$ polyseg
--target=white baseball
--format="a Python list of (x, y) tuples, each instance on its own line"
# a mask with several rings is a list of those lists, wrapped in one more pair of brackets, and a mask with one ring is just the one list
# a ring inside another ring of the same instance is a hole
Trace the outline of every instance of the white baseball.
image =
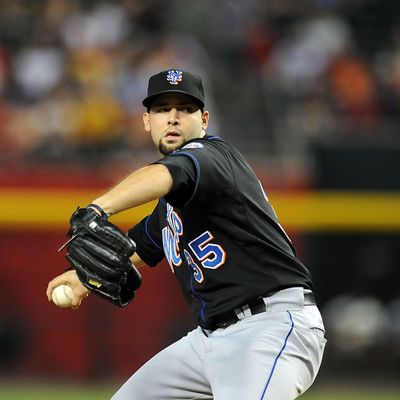
[(52, 293), (52, 300), (58, 307), (63, 308), (68, 308), (72, 306), (73, 291), (71, 287), (67, 285), (60, 285), (55, 288)]

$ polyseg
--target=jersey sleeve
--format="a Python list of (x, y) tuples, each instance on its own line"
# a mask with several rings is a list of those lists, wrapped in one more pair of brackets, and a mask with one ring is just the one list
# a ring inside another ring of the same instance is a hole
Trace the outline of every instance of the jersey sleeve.
[(151, 215), (147, 216), (135, 226), (128, 231), (128, 236), (134, 240), (136, 244), (136, 252), (141, 259), (148, 265), (152, 267), (157, 265), (164, 257), (164, 253), (162, 243), (161, 234), (158, 215), (157, 206)]
[(157, 163), (165, 165), (168, 169), (172, 177), (173, 183), (172, 187), (169, 193), (165, 196), (165, 200), (174, 207), (180, 208), (189, 202), (194, 192), (197, 176), (197, 172), (194, 164), (191, 159), (184, 156), (179, 157), (167, 157), (156, 162)]
[(164, 165), (170, 170), (173, 181), (172, 189), (165, 198), (173, 207), (179, 208), (194, 200), (209, 201), (211, 196), (217, 192), (233, 185), (231, 169), (227, 157), (217, 148), (208, 143), (200, 139), (197, 141), (193, 141), (171, 154), (155, 162)]

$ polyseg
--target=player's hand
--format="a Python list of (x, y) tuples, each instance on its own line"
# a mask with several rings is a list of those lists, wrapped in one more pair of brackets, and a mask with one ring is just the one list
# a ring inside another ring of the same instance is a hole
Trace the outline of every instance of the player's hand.
[(46, 292), (49, 301), (52, 301), (52, 293), (55, 288), (60, 285), (66, 285), (70, 286), (73, 291), (73, 296), (71, 306), (71, 308), (76, 309), (80, 307), (82, 300), (88, 296), (90, 292), (80, 281), (77, 275), (75, 270), (70, 270), (56, 277), (49, 282)]
[(106, 214), (101, 215), (92, 208), (97, 206), (93, 204), (85, 208), (78, 208), (73, 214), (70, 220), (70, 238), (63, 247), (67, 248), (66, 258), (72, 269), (76, 271), (77, 276), (82, 284), (93, 293), (119, 307), (125, 307), (134, 299), (136, 291), (141, 285), (142, 278), (139, 272), (129, 259), (135, 252), (136, 244), (128, 236), (115, 225), (108, 221)]

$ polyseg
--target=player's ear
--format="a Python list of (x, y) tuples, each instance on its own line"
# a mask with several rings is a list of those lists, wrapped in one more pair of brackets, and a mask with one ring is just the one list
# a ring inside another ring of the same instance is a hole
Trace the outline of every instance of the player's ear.
[(150, 116), (148, 112), (146, 112), (143, 114), (143, 118), (144, 128), (146, 132), (150, 132), (150, 118), (149, 118)]
[(201, 116), (202, 120), (202, 127), (204, 130), (207, 129), (208, 125), (209, 117), (209, 113), (208, 111), (204, 111)]

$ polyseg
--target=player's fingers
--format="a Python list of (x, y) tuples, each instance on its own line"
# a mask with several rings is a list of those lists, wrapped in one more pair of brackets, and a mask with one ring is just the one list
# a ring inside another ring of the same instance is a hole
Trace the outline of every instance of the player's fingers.
[(67, 285), (72, 288), (74, 293), (77, 293), (80, 297), (80, 293), (84, 294), (89, 292), (81, 283), (78, 278), (75, 270), (70, 270), (56, 277), (49, 282), (47, 287), (46, 294), (50, 302), (52, 299), (52, 293), (55, 288), (60, 285)]
[[(69, 274), (65, 273), (56, 277), (49, 282), (47, 287), (46, 294), (48, 298), (49, 301), (51, 301), (51, 296), (54, 289), (58, 286), (64, 284), (69, 285), (70, 283)], [(66, 271), (69, 272), (71, 271)]]
[(74, 294), (72, 300), (71, 308), (76, 309), (78, 309), (80, 306), (84, 298), (86, 298), (89, 294), (89, 290), (82, 285), (81, 286), (81, 287), (78, 286), (77, 288), (73, 289)]
[(75, 295), (74, 295), (72, 299), (71, 308), (74, 309), (78, 309), (80, 307), (82, 299)]
[(68, 282), (63, 275), (60, 275), (51, 280), (48, 284), (46, 292), (47, 297), (50, 302), (52, 299), (52, 293), (55, 288), (60, 285), (64, 284), (68, 284)]

